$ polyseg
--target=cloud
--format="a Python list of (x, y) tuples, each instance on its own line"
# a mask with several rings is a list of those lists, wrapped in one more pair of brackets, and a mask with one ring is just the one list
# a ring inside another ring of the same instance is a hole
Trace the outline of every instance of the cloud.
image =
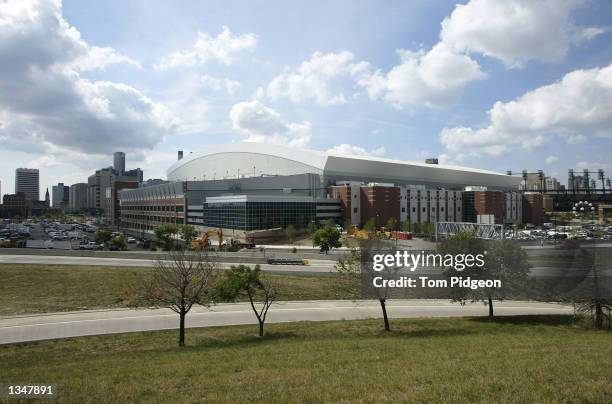
[(80, 71), (102, 68), (112, 63), (137, 63), (109, 48), (91, 47), (81, 39), (78, 31), (62, 18), (60, 1), (20, 0), (0, 3), (0, 102), (0, 143), (14, 149), (32, 152), (48, 152), (53, 149), (65, 159), (70, 152), (107, 153), (118, 148), (128, 151), (151, 148), (174, 128), (174, 115), (162, 105), (154, 101), (132, 86), (106, 81), (91, 81), (80, 76)]
[(365, 88), (371, 99), (381, 99), (398, 109), (424, 106), (438, 108), (447, 107), (457, 102), (463, 93), (463, 88), (469, 83), (476, 80), (484, 79), (486, 75), (480, 68), (477, 62), (466, 55), (458, 53), (443, 43), (439, 43), (430, 50), (426, 52), (422, 50), (415, 52), (404, 49), (398, 50), (401, 63), (394, 67), (387, 73), (383, 73), (379, 70), (369, 75), (365, 75), (359, 79), (358, 84)]
[(558, 62), (564, 58), (573, 43), (592, 39), (605, 32), (608, 28), (594, 27), (580, 27), (575, 25), (571, 17), (571, 13), (586, 2), (578, 0), (506, 0), (502, 1), (472, 0), (464, 5), (457, 5), (451, 15), (442, 21), (441, 41), (461, 52), (478, 53), (501, 60), (509, 68), (522, 67), (529, 59), (544, 62)]
[(346, 96), (341, 92), (332, 90), (332, 81), (341, 78), (350, 78), (362, 74), (369, 69), (369, 64), (365, 62), (354, 62), (355, 57), (351, 52), (344, 51), (337, 53), (327, 53), (315, 52), (308, 60), (301, 63), (299, 67), (295, 69), (287, 68), (270, 82), (266, 90), (267, 97), (274, 101), (282, 99), (287, 99), (295, 103), (301, 103), (312, 100), (318, 104), (325, 106), (342, 104), (346, 102)]
[(234, 35), (227, 26), (223, 26), (222, 32), (215, 37), (212, 37), (205, 33), (199, 32), (197, 39), (193, 46), (188, 50), (176, 52), (164, 58), (154, 66), (158, 70), (164, 70), (179, 67), (191, 67), (204, 65), (210, 61), (214, 61), (226, 65), (230, 65), (234, 62), (237, 55), (247, 51), (253, 51), (256, 47), (258, 43), (258, 37), (253, 33), (249, 33), (241, 35)]
[(201, 81), (204, 86), (209, 88), (215, 91), (219, 91), (224, 90), (230, 95), (234, 95), (236, 91), (240, 88), (241, 84), (240, 82), (225, 78), (219, 78), (204, 74), (201, 78)]
[(558, 160), (558, 157), (553, 155), (551, 155), (547, 157), (546, 156), (545, 162), (548, 166), (549, 165), (553, 163)]
[[(612, 165), (608, 163), (582, 161), (575, 164), (575, 170), (578, 171), (588, 170), (592, 172), (597, 171), (601, 169), (605, 171), (608, 171), (612, 169)], [(599, 178), (595, 175), (591, 175), (591, 179), (599, 180), (597, 179)], [(578, 172), (575, 174), (580, 175)]]
[(564, 76), (560, 81), (530, 91), (515, 100), (505, 103), (497, 102), (489, 112), (489, 124), (482, 128), (461, 127), (445, 128), (440, 132), (440, 141), (451, 152), (473, 155), (485, 154), (496, 156), (509, 152), (517, 146), (527, 150), (532, 150), (542, 145), (552, 136), (560, 136), (566, 138), (568, 143), (574, 144), (585, 140), (586, 135), (604, 138), (612, 138), (612, 63), (606, 67), (572, 71)]
[(327, 150), (327, 153), (338, 155), (345, 155), (352, 156), (350, 155), (365, 156), (381, 156), (385, 154), (385, 147), (379, 147), (375, 149), (369, 151), (362, 147), (356, 146), (350, 144), (342, 143), (344, 144), (337, 145)]
[(243, 102), (233, 105), (229, 115), (234, 129), (238, 130), (248, 135), (247, 141), (262, 143), (272, 143), (297, 147), (306, 147), (310, 141), (311, 137), (311, 123), (307, 121), (300, 123), (288, 123), (281, 119), (280, 114), (275, 110), (266, 106), (256, 99), (248, 102)]
[(567, 143), (571, 145), (581, 144), (587, 141), (587, 137), (581, 134), (576, 134), (578, 135), (571, 135), (567, 137)]

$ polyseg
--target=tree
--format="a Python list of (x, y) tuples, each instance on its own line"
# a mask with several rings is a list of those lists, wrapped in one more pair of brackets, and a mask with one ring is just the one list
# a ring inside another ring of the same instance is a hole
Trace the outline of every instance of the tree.
[(110, 241), (112, 237), (111, 232), (110, 230), (106, 229), (99, 229), (96, 233), (95, 238), (95, 242), (98, 244), (105, 244)]
[(343, 229), (347, 232), (351, 229), (352, 225), (351, 220), (347, 218), (344, 222), (343, 227)]
[(230, 270), (225, 272), (223, 278), (219, 283), (217, 287), (217, 293), (220, 298), (227, 301), (234, 301), (241, 296), (246, 296), (256, 317), (259, 324), (259, 336), (264, 337), (264, 326), (268, 312), (272, 304), (276, 301), (278, 290), (267, 277), (262, 272), (259, 265), (256, 265), (254, 269), (244, 265), (231, 266)]
[(519, 244), (510, 240), (486, 240), (478, 239), (474, 231), (465, 231), (451, 236), (438, 246), (438, 253), (444, 255), (449, 254), (455, 256), (471, 254), (475, 256), (481, 254), (484, 258), (484, 266), (480, 267), (476, 266), (467, 267), (459, 273), (455, 268), (446, 268), (444, 274), (448, 277), (460, 275), (464, 278), (470, 278), (474, 280), (501, 280), (501, 288), (490, 287), (474, 289), (453, 288), (452, 300), (463, 304), (467, 301), (482, 301), (489, 307), (489, 317), (493, 319), (494, 313), (493, 300), (501, 301), (512, 293), (524, 291), (526, 285), (530, 267), (526, 253)]
[(293, 244), (293, 242), (297, 232), (295, 226), (291, 224), (289, 224), (285, 229), (285, 234), (288, 239), (290, 244)]
[(187, 246), (190, 246), (192, 241), (196, 239), (198, 237), (198, 233), (194, 226), (192, 225), (181, 225), (178, 230), (181, 237)]
[(335, 228), (336, 226), (336, 222), (332, 219), (330, 218), (325, 222), (324, 227), (328, 227)]
[(371, 218), (363, 225), (363, 229), (368, 231), (372, 231), (376, 229), (376, 220), (375, 218)]
[(194, 304), (210, 305), (213, 289), (211, 280), (215, 270), (214, 264), (206, 253), (200, 252), (187, 252), (179, 250), (169, 252), (167, 256), (156, 260), (151, 278), (147, 283), (141, 299), (152, 305), (167, 307), (179, 315), (179, 346), (183, 347), (185, 343), (185, 319)]
[(166, 224), (164, 225), (159, 225), (154, 228), (154, 233), (157, 241), (162, 243), (164, 251), (169, 251), (173, 249), (173, 245), (174, 237), (178, 232), (177, 226), (170, 224)]
[(411, 224), (409, 220), (407, 220), (401, 224), (401, 227), (402, 231), (409, 232), (413, 229), (410, 228), (412, 228)]
[(420, 223), (416, 222), (415, 222), (412, 227), (415, 234), (420, 234), (421, 232), (421, 227)]
[(110, 240), (111, 250), (118, 251), (123, 251), (127, 250), (127, 243), (123, 235), (117, 235)]
[(341, 233), (336, 229), (332, 227), (323, 227), (315, 232), (313, 236), (313, 246), (317, 246), (320, 248), (320, 252), (325, 252), (326, 254), (333, 248), (338, 248), (342, 246), (340, 239)]
[(333, 283), (336, 289), (336, 295), (340, 298), (344, 298), (347, 294), (355, 298), (358, 298), (360, 289), (360, 284), (359, 280), (361, 263), (360, 251), (355, 247), (351, 247), (348, 255), (342, 255), (338, 260), (334, 266), (336, 271), (337, 282)]
[(386, 230), (391, 231), (392, 231), (396, 230), (397, 226), (397, 221), (395, 218), (391, 217), (387, 222), (386, 226)]
[(353, 270), (360, 271), (362, 278), (362, 292), (369, 294), (368, 298), (373, 298), (379, 301), (382, 313), (384, 328), (387, 332), (391, 330), (386, 303), (391, 297), (393, 291), (386, 282), (380, 287), (374, 282), (376, 278), (380, 278), (389, 280), (393, 279), (397, 279), (398, 269), (396, 266), (387, 266), (385, 265), (383, 269), (378, 271), (374, 269), (373, 260), (373, 255), (383, 252), (388, 253), (393, 253), (394, 249), (393, 244), (385, 240), (375, 238), (370, 240), (362, 240), (360, 244), (360, 250), (361, 254), (353, 257), (353, 259), (359, 259), (358, 263), (353, 265)]

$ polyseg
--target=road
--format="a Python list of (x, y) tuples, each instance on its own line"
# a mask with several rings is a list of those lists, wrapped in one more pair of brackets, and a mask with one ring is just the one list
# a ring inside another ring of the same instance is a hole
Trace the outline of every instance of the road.
[[(84, 311), (0, 318), (0, 344), (4, 344), (83, 336), (172, 329), (178, 328), (178, 315), (168, 309), (111, 310)], [(270, 309), (268, 323), (307, 321), (326, 321), (331, 320), (377, 318), (381, 317), (381, 310), (377, 301), (304, 301), (300, 302), (279, 302)], [(468, 304), (463, 306), (444, 300), (389, 300), (387, 305), (390, 318), (486, 316), (489, 309), (480, 303)], [(248, 324), (256, 324), (254, 315), (249, 305), (245, 303), (219, 304), (210, 308), (194, 307), (187, 317), (187, 327), (206, 327)], [(496, 315), (553, 314), (572, 314), (572, 307), (546, 303), (504, 301), (496, 304)]]
[[(85, 265), (112, 266), (137, 267), (153, 267), (156, 261), (149, 259), (121, 258), (78, 257), (62, 256), (26, 255), (0, 255), (0, 264), (6, 264), (10, 263), (17, 264), (65, 265)], [(326, 260), (309, 260), (309, 265), (278, 265), (260, 264), (261, 270), (282, 273), (304, 272), (311, 273), (328, 273), (334, 271), (334, 261)], [(218, 263), (219, 267), (224, 269), (228, 268), (232, 265), (238, 265), (242, 264), (252, 266), (252, 263), (244, 263), (236, 262), (228, 263)]]

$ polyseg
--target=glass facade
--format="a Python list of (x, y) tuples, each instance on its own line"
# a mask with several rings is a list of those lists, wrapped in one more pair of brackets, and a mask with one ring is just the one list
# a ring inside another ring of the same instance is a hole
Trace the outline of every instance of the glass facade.
[(297, 228), (306, 228), (309, 222), (316, 220), (316, 203), (312, 202), (214, 202), (204, 204), (203, 209), (202, 222), (197, 224), (210, 227), (228, 228), (247, 231), (271, 229), (293, 225)]

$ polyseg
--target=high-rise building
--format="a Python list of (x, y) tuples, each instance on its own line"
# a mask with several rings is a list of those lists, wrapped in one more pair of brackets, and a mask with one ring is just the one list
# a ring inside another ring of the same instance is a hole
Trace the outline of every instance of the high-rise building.
[(40, 192), (39, 185), (39, 169), (17, 168), (15, 172), (15, 194), (23, 193), (26, 197), (32, 201), (38, 201)]
[(115, 170), (116, 174), (120, 176), (125, 174), (125, 153), (121, 152), (115, 152), (113, 158), (114, 156), (113, 163), (113, 169)]
[(59, 183), (52, 187), (52, 208), (63, 208), (67, 207), (69, 200), (69, 187), (64, 185), (63, 183)]
[(88, 183), (77, 183), (70, 186), (69, 195), (69, 209), (73, 211), (78, 211), (83, 210), (87, 208), (87, 195)]

